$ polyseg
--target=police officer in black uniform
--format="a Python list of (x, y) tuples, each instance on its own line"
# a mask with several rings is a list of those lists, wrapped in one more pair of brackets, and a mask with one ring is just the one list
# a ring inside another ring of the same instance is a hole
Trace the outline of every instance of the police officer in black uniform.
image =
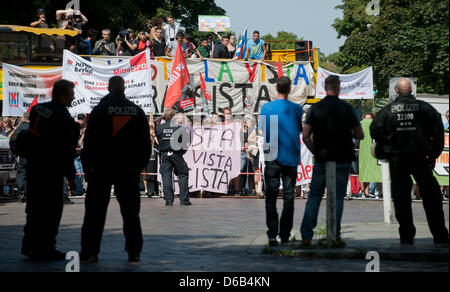
[(82, 229), (82, 237), (80, 258), (82, 261), (97, 262), (111, 191), (111, 186), (114, 185), (115, 194), (119, 203), (123, 220), (123, 230), (126, 241), (125, 249), (128, 254), (128, 261), (133, 262), (139, 262), (143, 244), (142, 232), (139, 215), (140, 209), (140, 194), (139, 190), (140, 174), (148, 162), (151, 154), (151, 147), (149, 126), (145, 114), (142, 109), (130, 101), (125, 96), (125, 83), (123, 77), (115, 76), (109, 80), (109, 92), (92, 111), (88, 121), (85, 133), (84, 144), (81, 154), (83, 168), (88, 185), (86, 194), (84, 223)]
[(181, 126), (183, 119), (179, 114), (176, 118), (174, 109), (169, 109), (165, 111), (163, 118), (166, 122), (156, 127), (156, 135), (159, 142), (159, 147), (161, 155), (161, 161), (160, 172), (162, 176), (164, 198), (166, 202), (166, 206), (172, 206), (174, 199), (174, 192), (172, 180), (173, 176), (173, 172), (178, 176), (180, 192), (179, 196), (181, 205), (192, 205), (189, 199), (189, 188), (188, 183), (189, 169), (183, 157), (187, 150), (190, 140), (190, 136), (189, 132), (186, 128)]
[(26, 221), (21, 253), (33, 260), (65, 260), (65, 254), (55, 250), (56, 237), (63, 210), (63, 191), (64, 177), (67, 178), (69, 189), (75, 189), (75, 175), (74, 160), (76, 152), (76, 146), (79, 133), (79, 128), (70, 115), (67, 109), (71, 104), (74, 98), (74, 84), (66, 80), (61, 80), (54, 83), (52, 94), (52, 101), (36, 105), (31, 109), (29, 130), (19, 133), (16, 142), (16, 150), (19, 156), (24, 157), (27, 161), (26, 171), (27, 175)]
[(390, 164), (391, 182), (396, 217), (400, 225), (399, 231), (401, 244), (413, 244), (416, 231), (413, 221), (411, 202), (412, 175), (418, 184), (430, 230), (436, 244), (448, 244), (449, 238), (445, 223), (442, 200), (442, 194), (438, 183), (433, 174), (434, 165), (444, 146), (444, 130), (440, 114), (428, 103), (418, 100), (412, 95), (412, 88), (409, 80), (404, 78), (399, 80), (396, 89), (398, 96), (394, 101), (379, 112), (370, 126), (371, 135), (376, 142), (375, 155), (380, 159), (388, 159)]

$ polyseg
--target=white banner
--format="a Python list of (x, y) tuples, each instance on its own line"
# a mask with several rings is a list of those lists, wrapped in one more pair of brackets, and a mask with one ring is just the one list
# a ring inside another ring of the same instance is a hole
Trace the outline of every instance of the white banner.
[[(232, 60), (227, 61), (210, 59), (203, 60), (195, 58), (187, 58), (186, 61), (190, 75), (190, 82), (195, 94), (195, 107), (188, 112), (193, 113), (204, 113), (205, 109), (202, 104), (199, 72), (201, 72), (205, 80), (207, 90), (212, 97), (212, 101), (208, 102), (209, 113), (214, 112), (220, 113), (222, 108), (231, 107), (233, 114), (254, 113), (259, 112), (263, 104), (276, 98), (277, 94), (275, 87), (277, 79), (277, 68), (269, 64), (261, 62), (248, 62)], [(292, 88), (289, 100), (299, 104), (305, 103), (308, 96), (314, 96), (315, 88), (313, 79), (314, 71), (309, 62), (294, 62), (283, 67), (283, 73), (292, 80)], [(155, 114), (162, 114), (164, 110), (163, 104), (173, 62), (171, 58), (159, 57), (152, 63), (153, 75), (152, 73), (153, 89), (152, 95), (155, 108)], [(102, 65), (123, 63), (125, 57), (92, 57), (92, 63)]]
[(372, 66), (366, 69), (356, 73), (347, 75), (333, 73), (324, 69), (319, 66), (317, 77), (317, 86), (316, 97), (321, 99), (326, 96), (326, 92), (324, 87), (326, 78), (331, 75), (336, 75), (340, 77), (341, 83), (341, 89), (340, 98), (343, 99), (374, 99), (373, 80), (373, 71)]
[[(249, 62), (233, 60), (228, 61), (209, 59), (203, 61), (199, 59), (187, 58), (186, 61), (190, 75), (190, 80), (195, 96), (195, 105), (188, 113), (204, 114), (206, 110), (202, 103), (199, 72), (201, 72), (205, 80), (207, 90), (213, 99), (207, 103), (209, 113), (215, 112), (220, 114), (225, 107), (231, 107), (233, 114), (258, 113), (264, 104), (275, 99), (277, 95), (275, 86), (277, 81), (277, 68), (264, 62)], [(130, 68), (131, 58), (123, 57), (91, 57), (92, 63), (67, 51), (65, 57), (70, 56), (71, 64), (65, 58), (63, 64), (64, 70), (56, 69), (63, 72), (64, 78), (77, 82), (75, 94), (76, 98), (70, 111), (72, 114), (79, 113), (89, 113), (94, 105), (98, 103), (101, 98), (107, 94), (107, 82), (110, 76), (114, 76), (114, 70), (120, 70), (120, 68)], [(122, 75), (129, 82), (134, 81), (133, 86), (146, 81), (145, 87), (127, 89), (126, 95), (136, 102), (138, 96), (143, 95), (139, 104), (153, 106), (154, 114), (162, 114), (165, 95), (172, 66), (172, 58), (159, 58), (150, 61), (146, 58), (152, 70), (142, 70)], [(308, 96), (314, 96), (315, 91), (314, 80), (314, 70), (309, 62), (294, 62), (283, 67), (283, 74), (292, 80), (292, 88), (289, 100), (298, 104), (304, 104)], [(143, 94), (148, 85), (153, 88), (151, 94), (153, 103), (148, 102), (148, 94)], [(4, 90), (4, 109), (9, 107), (8, 91)], [(26, 88), (26, 94), (41, 94), (34, 88)], [(46, 70), (33, 70), (39, 74), (47, 75)], [(27, 72), (33, 72), (29, 69), (21, 68)], [(145, 106), (144, 111), (149, 112), (149, 108)], [(25, 89), (20, 87), (21, 94)], [(150, 79), (151, 75), (151, 82), (146, 82)], [(21, 116), (22, 112), (16, 115)], [(4, 81), (4, 85), (9, 83)]]
[(310, 183), (312, 179), (313, 165), (313, 156), (312, 154), (306, 146), (306, 145), (302, 143), (302, 136), (301, 138), (301, 163), (298, 167), (298, 171), (297, 176), (296, 185), (304, 185)]
[(50, 101), (51, 99), (52, 88), (55, 81), (61, 79), (62, 72), (61, 68), (45, 70), (38, 70), (25, 68), (3, 63), (3, 105), (2, 116), (23, 116), (23, 115), (36, 97), (39, 103)]
[[(189, 149), (183, 156), (189, 168), (189, 192), (206, 191), (226, 194), (228, 191), (228, 186), (231, 180), (240, 174), (241, 160), (241, 141), (240, 137), (241, 129), (241, 124), (237, 123), (213, 126), (194, 126), (191, 131), (191, 144)], [(178, 178), (174, 175), (174, 193), (179, 194)], [(162, 184), (162, 178), (158, 171), (158, 179)]]
[(129, 59), (115, 65), (109, 66), (98, 65), (70, 52), (65, 49), (63, 60), (63, 69), (62, 77), (75, 83), (75, 99), (69, 111), (73, 114), (80, 113), (90, 113), (93, 108), (97, 105), (102, 98), (108, 94), (108, 82), (111, 77), (116, 76), (122, 76), (125, 80), (125, 94), (127, 98), (143, 109), (145, 113), (153, 112), (153, 105), (151, 93), (152, 85), (151, 75), (152, 73), (150, 55), (149, 49)]

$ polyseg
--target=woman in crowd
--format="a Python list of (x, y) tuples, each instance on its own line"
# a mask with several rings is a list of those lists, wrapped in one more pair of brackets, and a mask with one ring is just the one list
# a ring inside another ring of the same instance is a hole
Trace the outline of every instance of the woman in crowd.
[(14, 130), (13, 123), (13, 122), (10, 118), (6, 118), (4, 121), (4, 136), (8, 137), (9, 138), (12, 134)]
[(227, 47), (231, 58), (233, 58), (236, 52), (236, 39), (235, 35), (231, 34), (230, 37), (229, 43)]

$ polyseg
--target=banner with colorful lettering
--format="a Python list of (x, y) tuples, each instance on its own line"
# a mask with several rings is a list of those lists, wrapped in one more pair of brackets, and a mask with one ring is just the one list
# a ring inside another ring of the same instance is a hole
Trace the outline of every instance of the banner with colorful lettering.
[(125, 61), (119, 63), (115, 65), (107, 66), (98, 65), (66, 50), (64, 50), (62, 78), (66, 79), (75, 83), (75, 98), (69, 110), (72, 114), (81, 113), (88, 113), (99, 103), (102, 98), (108, 94), (108, 82), (111, 77), (116, 76), (120, 76), (124, 78), (125, 82), (125, 93), (126, 97), (140, 107), (147, 113), (153, 112), (153, 105), (151, 96), (152, 86), (151, 77), (152, 73), (150, 55), (150, 51), (147, 50)]
[[(208, 103), (208, 111), (220, 113), (224, 107), (232, 107), (233, 114), (258, 113), (263, 104), (276, 98), (277, 94), (275, 87), (278, 75), (277, 68), (264, 62), (249, 62), (233, 60), (226, 61), (222, 60), (186, 58), (186, 62), (190, 76), (190, 83), (195, 93), (195, 106), (188, 111), (192, 113), (204, 113), (207, 109), (202, 105), (200, 72), (204, 76), (207, 92), (212, 96), (212, 101)], [(303, 104), (309, 96), (314, 96), (315, 92), (314, 78), (314, 71), (309, 62), (294, 62), (283, 67), (283, 75), (292, 79), (292, 89), (289, 99), (296, 103)], [(152, 82), (153, 90), (152, 95), (155, 108), (155, 114), (160, 114), (164, 112), (164, 100), (171, 71), (173, 59), (163, 57), (152, 60)], [(108, 64), (118, 64), (126, 61), (125, 57), (103, 57), (92, 57), (92, 62), (104, 66)], [(191, 98), (187, 96), (180, 100)]]
[(3, 63), (3, 105), (2, 116), (23, 116), (23, 115), (36, 97), (39, 103), (50, 101), (51, 99), (52, 88), (55, 81), (61, 79), (62, 73), (62, 69), (60, 68), (45, 70), (30, 69)]

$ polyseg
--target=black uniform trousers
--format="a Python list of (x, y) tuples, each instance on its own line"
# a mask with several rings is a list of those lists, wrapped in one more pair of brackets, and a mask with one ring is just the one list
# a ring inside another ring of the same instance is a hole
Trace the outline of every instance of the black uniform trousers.
[(413, 221), (413, 216), (411, 202), (411, 192), (412, 184), (411, 175), (413, 176), (419, 187), (420, 194), (422, 198), (425, 211), (429, 227), (435, 241), (440, 241), (448, 239), (448, 231), (445, 226), (445, 221), (443, 209), (442, 196), (439, 185), (433, 174), (432, 168), (427, 160), (416, 155), (409, 154), (396, 157), (389, 159), (390, 166), (392, 193), (397, 221), (399, 222), (400, 226), (399, 230), (401, 241), (413, 241), (416, 231)]
[[(144, 178), (147, 182), (148, 186), (147, 190), (148, 194), (152, 194), (159, 195), (159, 186), (157, 178), (157, 175), (148, 175), (144, 176)], [(158, 156), (155, 150), (156, 149), (153, 149), (151, 157), (146, 167), (146, 172), (149, 173), (157, 173), (158, 169)]]
[(82, 254), (89, 256), (97, 255), (100, 251), (100, 247), (111, 193), (111, 186), (114, 185), (115, 194), (119, 204), (121, 213), (123, 220), (123, 230), (126, 240), (125, 249), (129, 255), (139, 255), (142, 250), (143, 244), (142, 232), (139, 214), (140, 210), (139, 174), (124, 176), (129, 172), (125, 171), (119, 176), (112, 176), (104, 173), (100, 174), (90, 174), (86, 193), (84, 222), (82, 227), (81, 250)]
[(173, 177), (173, 173), (178, 176), (178, 181), (180, 192), (180, 200), (181, 204), (189, 202), (189, 188), (188, 183), (189, 169), (182, 155), (178, 153), (172, 152), (163, 152), (161, 159), (160, 174), (162, 175), (164, 199), (168, 202), (173, 203), (174, 199)]
[(17, 164), (17, 171), (16, 182), (18, 191), (18, 195), (19, 199), (27, 198), (26, 197), (26, 189), (27, 183), (26, 172), (26, 168), (27, 162), (26, 164), (26, 159), (22, 157), (19, 157)]
[(22, 245), (22, 253), (36, 255), (46, 254), (55, 249), (56, 238), (63, 210), (63, 184), (64, 178), (62, 174), (54, 172), (43, 164), (38, 162), (33, 163), (32, 159), (28, 159), (26, 173), (27, 173), (26, 206), (26, 223), (24, 229), (24, 235)]

